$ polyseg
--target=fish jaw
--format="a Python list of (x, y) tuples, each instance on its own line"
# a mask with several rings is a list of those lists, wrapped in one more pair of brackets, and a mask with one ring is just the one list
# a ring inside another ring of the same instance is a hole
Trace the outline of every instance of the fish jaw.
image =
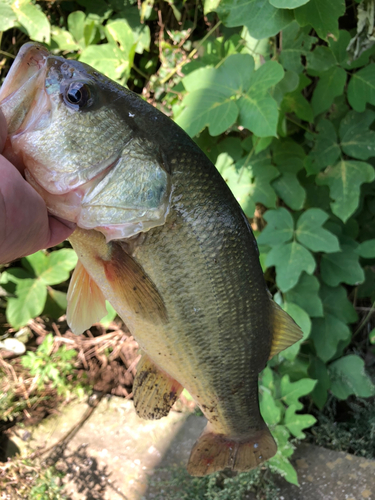
[[(0, 90), (0, 108), (6, 119), (8, 127), (8, 133), (11, 137), (30, 128), (35, 122), (39, 120), (42, 114), (48, 112), (48, 102), (44, 90), (44, 84), (46, 72), (46, 61), (49, 53), (42, 45), (29, 43), (22, 47), (7, 76)], [(30, 113), (36, 108), (37, 113)]]

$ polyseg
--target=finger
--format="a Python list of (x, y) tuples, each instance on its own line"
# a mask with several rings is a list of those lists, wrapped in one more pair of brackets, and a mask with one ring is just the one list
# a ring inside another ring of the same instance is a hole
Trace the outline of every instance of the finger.
[(46, 248), (55, 246), (68, 238), (73, 232), (76, 226), (75, 224), (68, 221), (63, 221), (54, 217), (49, 215), (49, 227), (50, 233), (49, 240), (47, 243)]
[(23, 174), (25, 168), (22, 157), (21, 153), (16, 154), (12, 148), (10, 139), (8, 137), (5, 142), (4, 148), (2, 154), (3, 156)]
[(0, 152), (3, 150), (5, 142), (7, 135), (7, 124), (4, 116), (1, 110), (0, 111)]

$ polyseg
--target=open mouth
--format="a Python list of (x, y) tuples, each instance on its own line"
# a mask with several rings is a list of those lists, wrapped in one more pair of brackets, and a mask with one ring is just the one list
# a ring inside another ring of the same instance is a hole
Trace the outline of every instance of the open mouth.
[(33, 43), (28, 43), (23, 45), (18, 54), (3, 84), (0, 89), (0, 102), (2, 102), (8, 98), (27, 83), (31, 79), (34, 77), (45, 64), (47, 58), (50, 54), (46, 48), (39, 44)]

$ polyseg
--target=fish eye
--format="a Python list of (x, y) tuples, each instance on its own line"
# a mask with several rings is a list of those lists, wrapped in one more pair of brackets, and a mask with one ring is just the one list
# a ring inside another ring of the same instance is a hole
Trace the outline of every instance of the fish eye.
[(81, 110), (86, 107), (90, 106), (92, 103), (91, 91), (88, 85), (84, 83), (80, 82), (74, 82), (67, 87), (63, 93), (64, 102), (71, 108), (75, 110)]

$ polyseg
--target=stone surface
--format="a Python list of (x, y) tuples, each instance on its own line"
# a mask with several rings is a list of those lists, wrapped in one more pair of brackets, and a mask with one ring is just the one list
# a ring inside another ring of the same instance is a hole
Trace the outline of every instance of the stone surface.
[[(204, 427), (205, 419), (190, 413), (180, 413), (172, 411), (168, 417), (157, 421), (143, 421), (136, 416), (132, 402), (112, 396), (109, 400), (103, 399), (90, 417), (76, 432), (65, 447), (57, 447), (49, 463), (57, 462), (57, 467), (65, 472), (65, 482), (68, 493), (73, 500), (123, 500), (180, 500), (179, 485), (183, 482), (185, 488), (189, 488), (189, 480), (185, 468), (192, 446)], [(292, 461), (298, 472), (300, 487), (288, 484), (282, 478), (276, 479), (280, 490), (279, 500), (375, 500), (375, 461), (368, 460), (302, 443), (293, 456)], [(24, 456), (44, 446), (49, 447), (58, 442), (72, 428), (77, 425), (88, 410), (88, 404), (76, 403), (64, 409), (59, 416), (47, 419), (34, 429), (17, 429), (8, 450), (17, 446)], [(244, 500), (255, 498), (250, 494)]]

